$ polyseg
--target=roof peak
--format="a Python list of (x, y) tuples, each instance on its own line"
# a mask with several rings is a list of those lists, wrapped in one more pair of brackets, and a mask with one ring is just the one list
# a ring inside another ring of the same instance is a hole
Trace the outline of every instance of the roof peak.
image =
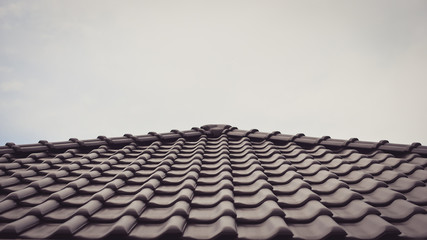
[(213, 137), (217, 137), (221, 135), (225, 129), (227, 129), (231, 127), (230, 125), (222, 124), (209, 124), (201, 126), (201, 128), (209, 132), (210, 132)]

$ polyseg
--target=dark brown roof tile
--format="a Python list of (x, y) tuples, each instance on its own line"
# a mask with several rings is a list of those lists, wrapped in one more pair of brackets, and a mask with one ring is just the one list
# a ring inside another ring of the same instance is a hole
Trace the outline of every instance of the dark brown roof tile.
[(343, 222), (354, 222), (359, 221), (366, 216), (370, 214), (374, 214), (378, 215), (382, 214), (377, 209), (368, 204), (362, 200), (358, 199), (356, 199), (343, 206), (338, 206), (330, 207), (331, 212), (332, 210), (334, 220), (340, 223)]
[(340, 224), (344, 229), (347, 233), (347, 239), (377, 239), (381, 238), (386, 239), (392, 239), (397, 237), (401, 233), (398, 229), (380, 217), (376, 215), (368, 215), (358, 222), (354, 223), (344, 223)]
[(283, 218), (276, 216), (271, 216), (263, 222), (259, 223), (252, 224), (248, 223), (241, 223), (237, 225), (238, 239), (251, 240), (260, 240), (260, 239), (264, 240), (273, 239), (291, 239), (293, 235), (289, 228), (283, 219)]
[(192, 239), (196, 240), (213, 239), (223, 238), (224, 239), (234, 239), (237, 235), (237, 230), (235, 220), (233, 217), (227, 216), (223, 216), (213, 223), (189, 223), (187, 226), (183, 235), (183, 239)]
[(316, 200), (310, 200), (305, 204), (299, 207), (287, 207), (283, 208), (283, 210), (285, 214), (285, 220), (290, 223), (308, 223), (312, 221), (319, 216), (324, 215), (332, 216), (332, 214), (331, 210), (324, 206), (323, 204)]
[(18, 145), (10, 143), (0, 149), (0, 238), (104, 239), (302, 239), (426, 239), (427, 209), (427, 156), (426, 147), (416, 143), (410, 145), (396, 144), (387, 141), (367, 142), (356, 139), (342, 140), (325, 137), (308, 137), (303, 134), (288, 135), (277, 132), (264, 133), (257, 130), (243, 131), (227, 125), (207, 125), (187, 131), (174, 130), (164, 134), (153, 133), (135, 136), (130, 134), (115, 138), (100, 137), (87, 140), (72, 139), (68, 141), (51, 143), (43, 140), (36, 144)]
[(300, 240), (307, 239), (343, 239), (347, 234), (332, 218), (326, 215), (321, 215), (311, 222), (307, 223), (302, 223), (288, 224), (289, 228), (294, 235), (294, 239)]

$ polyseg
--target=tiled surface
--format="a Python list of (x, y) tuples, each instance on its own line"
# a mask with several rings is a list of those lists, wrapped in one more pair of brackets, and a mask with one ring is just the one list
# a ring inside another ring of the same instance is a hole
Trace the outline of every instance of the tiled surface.
[(69, 142), (26, 146), (11, 145), (4, 148), (0, 158), (0, 238), (23, 238), (144, 239), (427, 239), (427, 159), (424, 146), (363, 142), (356, 140), (345, 141), (326, 138), (317, 139), (303, 136), (290, 136), (276, 133), (266, 134), (229, 128), (216, 130), (207, 128), (161, 135), (153, 133), (143, 136), (83, 141), (73, 140)]

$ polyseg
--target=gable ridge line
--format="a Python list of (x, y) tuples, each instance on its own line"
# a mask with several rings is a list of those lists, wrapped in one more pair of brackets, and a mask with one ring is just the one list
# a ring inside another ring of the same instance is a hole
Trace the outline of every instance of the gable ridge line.
[(190, 130), (181, 131), (174, 129), (167, 133), (163, 133), (149, 132), (148, 134), (135, 136), (131, 134), (125, 134), (121, 137), (113, 137), (99, 136), (95, 139), (81, 140), (75, 138), (71, 138), (67, 141), (53, 142), (49, 142), (45, 140), (41, 140), (37, 143), (33, 144), (24, 144), (18, 145), (11, 142), (6, 143), (5, 146), (0, 146), (0, 156), (7, 154), (27, 154), (46, 151), (55, 152), (62, 152), (69, 149), (92, 149), (97, 148), (103, 145), (114, 146), (122, 146), (130, 144), (143, 145), (158, 141), (168, 142), (177, 140), (179, 138), (192, 139), (196, 139), (204, 135), (208, 137), (215, 138), (224, 134), (233, 139), (239, 140), (244, 137), (249, 138), (254, 141), (261, 141), (268, 140), (280, 144), (285, 144), (292, 142), (302, 146), (308, 147), (317, 145), (321, 145), (329, 149), (335, 150), (346, 149), (354, 149), (367, 152), (379, 150), (387, 153), (404, 154), (417, 154), (421, 156), (427, 156), (427, 146), (424, 146), (417, 142), (410, 144), (400, 144), (390, 143), (386, 140), (382, 140), (378, 142), (362, 141), (356, 138), (350, 138), (349, 140), (335, 139), (328, 136), (324, 136), (319, 138), (306, 136), (302, 133), (293, 135), (283, 134), (279, 131), (269, 132), (259, 132), (258, 129), (246, 130), (241, 130), (230, 125), (220, 124), (210, 124), (199, 127), (194, 127)]

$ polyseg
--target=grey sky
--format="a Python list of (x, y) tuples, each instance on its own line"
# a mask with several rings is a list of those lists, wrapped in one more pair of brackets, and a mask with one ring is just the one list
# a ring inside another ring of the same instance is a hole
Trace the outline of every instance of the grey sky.
[(99, 1), (0, 1), (0, 145), (10, 141), (20, 144), (36, 142), (41, 139), (52, 141), (66, 140), (71, 137), (86, 139), (104, 135), (112, 137), (130, 133), (138, 135), (151, 131), (166, 132), (172, 129), (187, 129), (209, 123), (226, 123), (242, 129), (276, 130), (292, 134), (302, 132), (309, 136), (329, 135), (335, 138), (347, 139), (351, 137), (374, 141), (384, 139), (398, 143), (427, 142), (427, 1), (395, 1), (378, 1)]

